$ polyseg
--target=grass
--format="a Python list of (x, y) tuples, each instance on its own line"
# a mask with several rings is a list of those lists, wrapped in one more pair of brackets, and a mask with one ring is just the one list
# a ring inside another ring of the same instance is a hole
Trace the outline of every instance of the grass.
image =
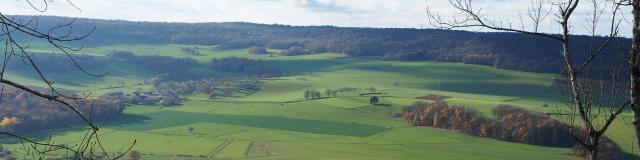
[[(321, 54), (293, 57), (261, 55), (250, 55), (245, 49), (229, 50), (211, 50), (212, 46), (198, 46), (203, 56), (186, 55), (179, 50), (183, 47), (195, 46), (171, 45), (122, 45), (87, 48), (83, 53), (104, 56), (115, 50), (128, 50), (140, 55), (159, 55), (194, 58), (205, 64), (212, 58), (231, 56), (268, 60), (291, 74), (287, 76), (265, 79), (262, 90), (247, 96), (209, 100), (200, 95), (188, 96), (189, 100), (183, 105), (171, 107), (141, 106), (136, 105), (128, 107), (125, 111), (126, 115), (108, 122), (101, 132), (107, 149), (115, 152), (124, 150), (134, 139), (138, 142), (134, 148), (142, 153), (144, 159), (168, 159), (177, 158), (200, 159), (453, 159), (576, 159), (568, 148), (554, 148), (520, 144), (470, 136), (452, 131), (423, 127), (409, 127), (402, 120), (390, 118), (387, 112), (399, 113), (404, 106), (416, 101), (415, 97), (431, 94), (451, 96), (448, 103), (466, 105), (488, 115), (496, 105), (507, 103), (521, 106), (531, 110), (543, 112), (554, 112), (557, 106), (562, 106), (559, 91), (550, 86), (555, 75), (495, 69), (491, 67), (453, 63), (417, 62), (387, 62), (366, 58), (350, 58), (337, 54)], [(151, 89), (151, 86), (130, 86), (118, 89), (99, 89), (119, 81), (134, 85), (152, 75), (139, 68), (131, 68), (124, 64), (109, 64), (109, 68), (120, 70), (120, 74), (108, 76), (99, 81), (87, 82), (83, 84), (56, 84), (60, 88), (91, 90), (96, 96), (116, 90), (132, 91), (138, 88)], [(635, 142), (632, 127), (617, 120), (607, 135), (620, 144), (626, 152), (631, 152), (631, 142)], [(341, 93), (335, 98), (303, 101), (303, 91), (310, 89), (321, 91), (343, 87), (363, 88), (359, 92)], [(57, 129), (53, 138), (56, 142), (73, 143), (83, 132), (78, 129)], [(372, 106), (368, 104), (369, 97), (357, 94), (369, 87), (374, 87), (380, 92), (388, 93), (380, 99), (386, 106)], [(35, 84), (39, 81), (18, 75), (17, 80)], [(8, 141), (3, 144), (19, 152), (21, 146)], [(187, 130), (193, 126), (193, 133)], [(551, 107), (541, 107), (546, 104)]]

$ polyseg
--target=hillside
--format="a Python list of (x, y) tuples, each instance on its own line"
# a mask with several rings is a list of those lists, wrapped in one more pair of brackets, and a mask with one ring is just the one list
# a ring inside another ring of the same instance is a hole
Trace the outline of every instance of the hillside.
[[(370, 28), (344, 28), (328, 26), (294, 26), (241, 23), (171, 23), (76, 19), (73, 31), (86, 32), (96, 28), (88, 39), (70, 44), (83, 49), (71, 54), (87, 72), (106, 76), (90, 76), (82, 73), (52, 46), (21, 37), (21, 41), (29, 46), (26, 50), (48, 79), (44, 84), (27, 64), (17, 60), (7, 62), (7, 78), (36, 88), (48, 85), (103, 103), (97, 119), (101, 121), (100, 143), (109, 154), (124, 153), (129, 145), (145, 159), (452, 159), (576, 159), (571, 141), (560, 145), (549, 145), (544, 138), (565, 139), (557, 135), (566, 130), (560, 126), (566, 103), (562, 88), (557, 86), (562, 64), (554, 41), (510, 33), (488, 33), (423, 29)], [(87, 130), (77, 122), (68, 120), (63, 123), (41, 123), (54, 119), (69, 119), (64, 117), (27, 114), (33, 112), (61, 115), (65, 113), (50, 102), (39, 100), (23, 103), (25, 98), (16, 92), (4, 107), (0, 129), (17, 131), (37, 140), (76, 145)], [(632, 158), (635, 138), (630, 124), (631, 113), (625, 112), (613, 124), (605, 136), (622, 156)], [(31, 154), (19, 139), (0, 139), (3, 149), (19, 156)], [(49, 28), (56, 24), (65, 24), (73, 19), (61, 17), (38, 17), (40, 28)], [(572, 50), (587, 50), (590, 42), (602, 41), (576, 35)], [(523, 111), (511, 113), (495, 111), (502, 106), (509, 106)], [(66, 153), (50, 152), (43, 158), (61, 158)], [(623, 56), (614, 50), (609, 48), (604, 56)], [(441, 115), (467, 115), (447, 118)], [(517, 119), (527, 115), (529, 120)], [(63, 30), (53, 34), (66, 34)]]
[[(206, 56), (225, 57), (232, 55), (254, 59), (266, 60), (288, 71), (301, 69), (286, 66), (306, 64), (304, 71), (293, 75), (263, 79), (262, 89), (252, 95), (240, 95), (210, 99), (200, 94), (186, 95), (187, 100), (183, 105), (168, 107), (137, 105), (128, 106), (124, 116), (108, 122), (102, 130), (103, 143), (110, 151), (117, 151), (137, 139), (134, 149), (141, 152), (143, 158), (160, 159), (185, 158), (194, 159), (258, 159), (265, 158), (288, 159), (418, 159), (426, 157), (436, 159), (478, 158), (483, 159), (506, 159), (518, 155), (527, 155), (535, 160), (541, 156), (551, 159), (571, 159), (570, 150), (566, 148), (554, 148), (520, 144), (475, 137), (456, 132), (431, 128), (407, 126), (403, 120), (387, 116), (388, 112), (399, 113), (404, 106), (416, 101), (415, 97), (428, 94), (439, 94), (455, 97), (447, 100), (453, 104), (465, 104), (476, 108), (483, 113), (488, 113), (495, 105), (524, 96), (528, 99), (508, 103), (521, 104), (532, 110), (544, 111), (548, 109), (540, 106), (553, 98), (554, 89), (546, 87), (553, 76), (546, 74), (536, 74), (493, 69), (476, 65), (424, 62), (385, 62), (372, 59), (346, 57), (336, 54), (322, 54), (291, 57), (283, 56), (253, 55), (242, 49), (222, 51), (202, 51)], [(368, 96), (358, 96), (363, 90), (339, 94), (334, 98), (314, 100), (303, 100), (303, 91), (311, 89), (321, 90), (336, 89), (344, 87), (363, 88), (373, 87), (389, 94), (381, 99), (386, 106), (372, 106), (368, 104)], [(144, 74), (117, 74), (106, 77), (104, 81), (77, 83), (80, 85), (68, 84), (72, 88), (93, 88), (92, 93), (97, 94), (120, 90), (130, 91), (140, 87), (151, 90), (148, 86), (134, 86), (104, 90), (99, 88), (127, 78), (135, 78), (139, 80), (126, 80), (126, 84), (134, 84), (143, 80)], [(181, 52), (170, 52), (184, 46), (172, 45), (129, 45), (97, 48), (88, 48), (86, 52), (100, 55), (110, 50), (126, 48), (143, 50), (148, 46), (169, 52), (155, 53), (183, 57)], [(83, 130), (73, 127), (57, 129), (54, 141), (72, 143), (78, 135), (84, 134)], [(137, 67), (121, 66), (110, 61), (104, 61), (110, 70), (131, 69), (129, 73), (156, 72)], [(20, 142), (3, 141), (6, 146), (20, 154)], [(499, 79), (512, 79), (509, 84), (496, 86)], [(134, 52), (138, 55), (152, 54), (148, 52)], [(188, 127), (194, 127), (193, 133), (189, 131)], [(412, 73), (400, 72), (413, 69)], [(96, 87), (88, 87), (83, 84), (91, 84)], [(486, 86), (479, 89), (471, 86)]]
[[(95, 69), (111, 71), (106, 77), (72, 81), (57, 80), (56, 87), (77, 90), (86, 90), (97, 97), (115, 91), (132, 92), (137, 90), (152, 91), (158, 88), (148, 84), (136, 85), (167, 70), (156, 68), (146, 68), (146, 63), (133, 63), (112, 58), (113, 51), (131, 51), (133, 59), (149, 56), (156, 59), (160, 56), (174, 57), (174, 60), (188, 58), (198, 63), (191, 70), (207, 70), (213, 59), (223, 59), (227, 57), (240, 57), (267, 62), (289, 74), (267, 78), (258, 78), (261, 89), (248, 93), (221, 94), (214, 98), (200, 93), (180, 95), (187, 99), (183, 104), (174, 106), (128, 105), (124, 111), (124, 115), (107, 122), (101, 130), (101, 137), (107, 150), (117, 153), (136, 140), (134, 150), (139, 151), (144, 159), (388, 159), (512, 159), (517, 156), (523, 159), (575, 159), (570, 148), (561, 148), (522, 144), (473, 136), (458, 132), (434, 128), (409, 126), (402, 118), (392, 117), (397, 113), (401, 113), (404, 107), (426, 95), (441, 95), (451, 97), (445, 100), (451, 104), (468, 106), (491, 118), (491, 109), (501, 104), (517, 105), (532, 111), (545, 112), (555, 112), (562, 104), (562, 92), (551, 86), (554, 74), (535, 73), (498, 69), (485, 66), (456, 63), (421, 62), (396, 62), (382, 61), (376, 58), (354, 57), (333, 53), (293, 56), (249, 54), (248, 49), (223, 49), (211, 50), (214, 46), (139, 44), (123, 45), (104, 45), (85, 48), (82, 52), (100, 61), (103, 66)], [(624, 121), (617, 121), (607, 136), (618, 142), (627, 153), (634, 147), (626, 143), (634, 140), (629, 126), (624, 125)], [(65, 127), (53, 130), (53, 141), (73, 144), (85, 131), (78, 127)], [(304, 99), (303, 92), (310, 90), (338, 90), (343, 88), (354, 88), (333, 97), (310, 100)], [(1, 140), (2, 145), (19, 155), (23, 153), (19, 141)], [(381, 105), (369, 105), (369, 95), (360, 94), (370, 92), (371, 88), (386, 95), (380, 95)], [(242, 73), (231, 73), (214, 70), (210, 78), (243, 77)], [(39, 85), (33, 78), (17, 74), (12, 76), (34, 85)], [(200, 55), (185, 54), (181, 48), (199, 48)], [(29, 135), (36, 138), (44, 136), (38, 132)], [(224, 90), (226, 86), (220, 85), (215, 90)], [(38, 50), (45, 50), (48, 48), (32, 48)], [(172, 60), (162, 60), (160, 64)], [(626, 120), (630, 114), (624, 114)]]
[[(562, 59), (559, 53), (560, 47), (556, 41), (528, 35), (509, 33), (489, 33), (446, 30), (424, 29), (376, 28), (345, 28), (329, 26), (301, 26), (271, 25), (233, 22), (225, 23), (181, 23), (137, 22), (110, 20), (84, 19), (76, 19), (74, 25), (74, 31), (87, 32), (96, 27), (92, 35), (80, 44), (84, 46), (94, 46), (137, 43), (142, 44), (168, 44), (217, 45), (224, 49), (238, 49), (259, 46), (283, 50), (299, 50), (300, 54), (309, 54), (330, 52), (359, 57), (373, 56), (388, 60), (415, 61), (429, 60), (447, 62), (458, 62), (491, 66), (498, 68), (535, 72), (558, 73), (562, 70)], [(572, 49), (578, 52), (584, 52), (589, 50), (592, 43), (602, 42), (604, 38), (594, 39), (584, 36), (573, 36)], [(74, 19), (61, 17), (38, 17), (40, 28), (50, 28), (51, 26), (69, 23)], [(608, 56), (622, 56), (617, 43), (607, 49)], [(27, 20), (34, 17), (16, 16), (18, 19)], [(620, 39), (619, 42), (627, 42), (629, 39)]]

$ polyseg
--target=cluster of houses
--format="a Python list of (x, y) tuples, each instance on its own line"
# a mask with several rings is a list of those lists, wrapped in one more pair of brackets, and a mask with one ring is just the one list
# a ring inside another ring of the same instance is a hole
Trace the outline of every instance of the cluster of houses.
[(98, 98), (103, 99), (118, 100), (124, 103), (130, 104), (147, 105), (155, 105), (168, 106), (180, 104), (182, 100), (177, 94), (170, 92), (161, 92), (163, 93), (155, 92), (134, 92), (129, 94), (120, 91), (108, 93)]

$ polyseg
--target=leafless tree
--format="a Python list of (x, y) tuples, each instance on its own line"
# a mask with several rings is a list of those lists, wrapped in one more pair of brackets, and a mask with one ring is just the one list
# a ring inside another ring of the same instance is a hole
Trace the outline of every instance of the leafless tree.
[[(82, 113), (73, 105), (73, 101), (80, 100), (87, 98), (65, 94), (54, 87), (52, 83), (33, 60), (31, 55), (28, 51), (29, 46), (19, 40), (18, 36), (28, 36), (36, 41), (45, 42), (54, 47), (60, 54), (64, 54), (80, 71), (90, 76), (101, 76), (103, 75), (89, 73), (74, 59), (72, 53), (80, 50), (82, 48), (73, 48), (68, 45), (69, 43), (82, 40), (89, 36), (94, 30), (84, 33), (74, 33), (73, 26), (75, 20), (68, 23), (62, 24), (47, 28), (43, 28), (39, 27), (37, 17), (33, 17), (30, 19), (18, 18), (4, 14), (0, 10), (0, 41), (4, 41), (4, 54), (2, 66), (0, 70), (0, 81), (3, 85), (0, 89), (0, 95), (5, 86), (14, 87), (50, 101), (52, 105), (56, 105), (67, 111), (72, 112), (81, 119), (88, 128), (84, 137), (78, 137), (78, 143), (70, 144), (58, 144), (50, 140), (39, 140), (31, 139), (25, 136), (7, 132), (0, 131), (0, 135), (12, 137), (23, 143), (23, 148), (26, 154), (24, 159), (43, 159), (47, 156), (54, 155), (58, 153), (67, 153), (65, 156), (75, 159), (117, 159), (125, 155), (128, 150), (117, 153), (108, 152), (102, 147), (102, 143), (98, 133), (100, 126), (91, 120), (91, 113)], [(7, 65), (12, 61), (20, 61), (30, 66), (39, 77), (43, 84), (48, 89), (35, 89), (24, 84), (18, 81), (12, 81), (10, 76), (6, 74), (8, 70)], [(49, 6), (55, 0), (42, 0), (38, 1), (28, 0), (24, 0), (28, 5), (38, 12), (46, 12)], [(69, 5), (79, 10), (70, 0), (63, 0)], [(133, 147), (134, 141), (129, 150)]]
[[(620, 67), (608, 67), (609, 71), (603, 72), (602, 65), (594, 65), (594, 61), (603, 55), (608, 48), (619, 39), (620, 24), (624, 21), (619, 17), (621, 4), (611, 0), (590, 0), (586, 5), (590, 5), (589, 19), (576, 21), (586, 23), (585, 27), (589, 28), (594, 39), (591, 46), (585, 50), (583, 54), (570, 48), (572, 44), (571, 33), (575, 18), (574, 14), (579, 5), (585, 5), (581, 0), (533, 0), (527, 11), (528, 23), (521, 18), (522, 26), (517, 28), (509, 19), (492, 19), (484, 14), (482, 8), (476, 8), (472, 0), (448, 0), (450, 4), (457, 12), (450, 17), (444, 17), (434, 12), (431, 8), (427, 7), (427, 14), (432, 25), (442, 29), (486, 29), (498, 31), (514, 32), (543, 37), (556, 41), (562, 45), (561, 54), (564, 60), (565, 70), (563, 74), (568, 82), (568, 102), (563, 111), (568, 112), (568, 126), (572, 130), (571, 135), (578, 144), (587, 150), (586, 159), (598, 159), (598, 149), (601, 138), (610, 126), (630, 103), (624, 98), (619, 98), (625, 94), (619, 94), (621, 87), (619, 73)], [(604, 41), (596, 40), (597, 34), (597, 28), (601, 23), (601, 18), (604, 13), (611, 17), (609, 32)], [(550, 14), (561, 29), (558, 33), (552, 33), (540, 32), (538, 28)], [(611, 78), (605, 81), (601, 80), (604, 75)], [(531, 28), (527, 29), (524, 24), (531, 24)], [(621, 56), (607, 56), (616, 58)]]
[(628, 57), (629, 70), (630, 80), (629, 95), (630, 93), (630, 107), (633, 112), (634, 119), (633, 123), (635, 130), (637, 143), (640, 147), (640, 0), (618, 0), (614, 2), (622, 6), (631, 8), (632, 12), (632, 21), (631, 25), (632, 33), (632, 42)]

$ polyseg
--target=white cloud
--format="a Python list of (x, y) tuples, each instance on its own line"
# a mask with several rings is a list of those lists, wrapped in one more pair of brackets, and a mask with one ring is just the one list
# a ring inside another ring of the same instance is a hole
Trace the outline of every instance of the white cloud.
[(358, 0), (289, 0), (289, 3), (296, 7), (304, 8), (311, 11), (326, 12), (334, 12), (357, 13), (374, 13), (389, 12), (398, 11), (397, 3), (403, 3), (403, 2), (383, 0), (370, 0), (366, 1)]
[[(272, 24), (273, 23), (297, 25), (327, 25), (365, 27), (405, 27), (418, 28), (429, 25), (425, 10), (427, 6), (446, 17), (456, 13), (449, 6), (447, 0), (311, 0), (134, 0), (71, 0), (75, 5), (79, 7), (81, 11), (66, 3), (66, 0), (55, 0), (49, 4), (49, 9), (43, 13), (37, 12), (28, 6), (25, 0), (1, 0), (0, 5), (0, 11), (4, 14), (21, 14), (54, 15), (74, 17), (144, 21), (197, 22), (216, 22), (241, 21)], [(497, 19), (511, 19), (514, 24), (519, 26), (518, 13), (526, 12), (526, 6), (530, 0), (479, 0), (475, 2), (477, 7), (484, 8), (484, 14)], [(548, 24), (544, 27), (546, 31), (557, 31), (550, 16)], [(579, 33), (585, 33), (581, 24), (575, 24), (574, 30)], [(38, 6), (43, 6), (42, 1), (30, 0)], [(579, 13), (585, 10), (583, 6)]]

